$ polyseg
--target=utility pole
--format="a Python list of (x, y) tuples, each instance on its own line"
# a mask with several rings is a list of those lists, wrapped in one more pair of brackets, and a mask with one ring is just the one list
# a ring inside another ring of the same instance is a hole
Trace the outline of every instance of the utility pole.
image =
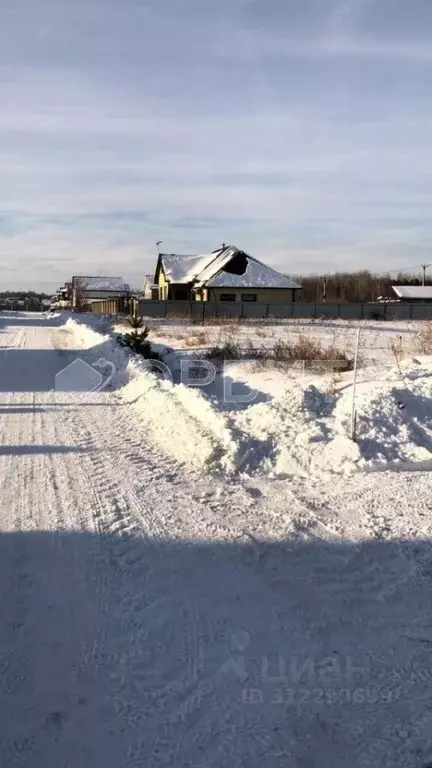
[(426, 282), (426, 268), (431, 265), (429, 264), (423, 264), (421, 265), (423, 272), (422, 281), (422, 285), (425, 286)]
[(356, 442), (356, 437), (357, 415), (355, 404), (356, 404), (356, 384), (357, 380), (358, 360), (360, 338), (361, 330), (360, 325), (357, 330), (355, 349), (353, 381), (352, 403), (351, 426), (351, 439)]

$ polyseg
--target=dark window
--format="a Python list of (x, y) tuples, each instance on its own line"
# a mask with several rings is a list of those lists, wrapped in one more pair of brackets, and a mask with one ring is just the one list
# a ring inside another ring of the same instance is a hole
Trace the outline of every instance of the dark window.
[(257, 296), (256, 294), (252, 294), (246, 293), (248, 294), (242, 294), (241, 296), (241, 300), (244, 302), (253, 302), (257, 301)]
[(236, 301), (236, 294), (232, 293), (226, 293), (220, 295), (220, 301), (225, 302)]
[(177, 300), (187, 300), (188, 298), (188, 293), (187, 289), (176, 289), (174, 292), (174, 298)]

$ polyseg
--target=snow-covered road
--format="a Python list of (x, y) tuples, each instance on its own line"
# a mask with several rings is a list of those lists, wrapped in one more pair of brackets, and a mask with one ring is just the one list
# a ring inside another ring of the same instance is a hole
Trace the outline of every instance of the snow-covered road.
[(116, 388), (99, 392), (91, 398), (68, 392), (51, 394), (56, 374), (78, 358), (94, 365), (108, 350), (80, 347), (79, 337), (53, 319), (27, 314), (0, 318), (0, 765), (21, 768), (102, 768), (169, 766), (177, 768), (342, 768), (429, 767), (432, 763), (432, 624), (430, 619), (432, 575), (430, 473), (386, 473), (335, 479), (329, 488), (300, 477), (298, 484), (191, 470), (158, 448), (146, 426)]

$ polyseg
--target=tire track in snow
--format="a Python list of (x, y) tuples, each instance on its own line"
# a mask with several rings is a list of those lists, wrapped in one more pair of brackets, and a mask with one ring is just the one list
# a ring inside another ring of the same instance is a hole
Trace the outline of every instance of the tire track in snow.
[[(117, 659), (127, 658), (127, 669), (123, 672), (117, 668), (116, 679), (119, 689), (116, 695), (119, 717), (125, 728), (149, 719), (160, 711), (153, 733), (153, 747), (148, 742), (144, 748), (138, 744), (128, 756), (128, 764), (142, 765), (143, 753), (148, 764), (149, 754), (158, 749), (154, 754), (154, 764), (159, 764), (170, 737), (180, 726), (188, 732), (192, 727), (196, 729), (204, 699), (211, 698), (214, 716), (221, 705), (216, 703), (215, 684), (211, 678), (203, 679), (205, 645), (208, 644), (209, 633), (206, 615), (188, 600), (186, 615), (182, 603), (170, 596), (156, 594), (150, 603), (142, 593), (142, 582), (137, 597), (136, 584), (125, 599), (123, 590), (119, 584), (120, 601), (116, 610), (125, 628), (124, 645), (115, 651)], [(79, 407), (68, 415), (81, 443), (86, 442), (90, 452), (81, 458), (91, 464), (89, 475), (97, 479), (98, 496), (107, 493), (117, 501), (114, 509), (112, 504), (103, 508), (102, 520), (98, 521), (102, 531), (110, 535), (114, 533), (114, 542), (109, 542), (115, 550), (113, 555), (118, 572), (126, 565), (125, 551), (118, 551), (126, 520), (128, 536), (137, 533), (142, 543), (143, 532), (147, 536), (151, 534), (150, 553), (155, 543), (155, 513), (149, 515), (149, 503), (141, 489), (147, 484), (149, 488), (156, 485), (156, 498), (167, 491), (167, 477), (175, 482), (179, 472), (184, 472), (174, 461), (154, 455), (153, 450), (147, 444), (144, 449), (143, 441), (129, 436), (136, 434), (137, 426), (133, 418), (127, 418), (128, 409), (106, 407), (95, 412), (109, 414), (97, 425), (93, 416), (92, 408)], [(143, 678), (134, 671), (140, 668), (142, 648), (154, 636), (153, 645), (160, 636), (171, 632), (169, 651), (163, 655), (162, 667), (158, 670), (161, 682), (152, 689), (151, 701), (143, 707), (148, 666), (144, 668)], [(178, 515), (168, 515), (165, 508), (163, 525), (159, 524), (156, 532), (161, 542), (172, 539), (172, 528), (178, 529)], [(137, 576), (142, 574), (142, 556), (132, 563)], [(136, 690), (136, 696), (124, 695), (125, 685), (132, 683)], [(197, 484), (207, 489), (207, 494), (196, 490), (202, 506), (203, 496), (208, 495), (208, 486), (204, 479)], [(151, 618), (150, 629), (143, 632), (143, 624)], [(234, 537), (231, 529), (225, 530), (232, 540)], [(169, 715), (163, 713), (170, 702)], [(126, 507), (122, 506), (122, 496), (127, 500)], [(126, 552), (130, 550), (129, 541), (125, 545)], [(219, 712), (221, 722), (224, 718), (224, 712)], [(217, 518), (214, 514), (211, 522), (214, 525)], [(131, 507), (134, 527), (131, 526)], [(137, 483), (137, 469), (139, 470), (139, 482)], [(135, 645), (131, 648), (131, 635)], [(140, 455), (145, 449), (145, 459)], [(194, 724), (186, 725), (192, 718)], [(133, 675), (128, 669), (134, 667)], [(121, 486), (117, 479), (121, 475)], [(246, 502), (250, 506), (250, 496)], [(174, 508), (178, 509), (177, 499)]]
[[(178, 623), (174, 617), (181, 606), (167, 593), (150, 597), (150, 602), (142, 583), (143, 565), (147, 570), (147, 579), (151, 578), (151, 554), (157, 542), (169, 537), (169, 529), (157, 521), (152, 513), (143, 513), (143, 501), (126, 481), (124, 472), (120, 486), (116, 477), (135, 453), (128, 439), (121, 435), (121, 426), (116, 427), (116, 447), (115, 462), (111, 457), (111, 445), (107, 446), (103, 436), (95, 427), (88, 429), (89, 408), (77, 408), (66, 420), (80, 440), (86, 443), (89, 452), (82, 459), (89, 465), (87, 475), (92, 478), (93, 490), (102, 502), (95, 513), (97, 524), (109, 550), (111, 568), (115, 567), (118, 573), (127, 568), (129, 581), (135, 576), (130, 594), (122, 592), (117, 596), (118, 618), (125, 632), (116, 651), (116, 674), (110, 678), (117, 686), (115, 697), (120, 727), (129, 728), (142, 722), (158, 709), (157, 702), (166, 698), (168, 691), (183, 699), (196, 685), (198, 680), (197, 660), (201, 658), (200, 638), (203, 634), (203, 616), (199, 617), (193, 604), (189, 604), (186, 623), (184, 614)], [(150, 670), (145, 668), (144, 681), (140, 684), (139, 674), (131, 674), (134, 658), (138, 669), (143, 646), (150, 641), (154, 632), (154, 643), (161, 636), (167, 636), (174, 629), (175, 635), (171, 644), (171, 652), (163, 656), (163, 672), (165, 677), (169, 669), (170, 680), (158, 692), (154, 689), (150, 704), (143, 708), (143, 695)], [(152, 482), (157, 470), (155, 463), (150, 466), (148, 457), (139, 463), (141, 482)], [(148, 548), (150, 563), (142, 563), (142, 541), (151, 534)], [(184, 648), (184, 654), (174, 659), (172, 651)], [(134, 538), (140, 539), (136, 554), (131, 544)], [(123, 673), (121, 659), (128, 659)], [(185, 714), (179, 708), (178, 720)], [(165, 722), (166, 716), (161, 713), (161, 723)], [(108, 438), (112, 441), (113, 433), (110, 429)], [(138, 576), (140, 590), (136, 594)], [(150, 582), (148, 592), (153, 591)], [(132, 765), (130, 756), (127, 763)], [(136, 472), (135, 461), (132, 468)], [(173, 727), (173, 714), (170, 718)]]
[[(14, 765), (19, 761), (30, 758), (33, 753), (34, 733), (30, 734), (27, 722), (16, 723), (7, 704), (11, 698), (23, 702), (31, 677), (31, 672), (25, 652), (25, 633), (32, 596), (32, 586), (28, 561), (28, 552), (24, 537), (19, 535), (28, 528), (27, 498), (14, 499), (15, 484), (19, 461), (26, 458), (14, 456), (10, 453), (0, 457), (0, 467), (7, 460), (10, 469), (4, 477), (0, 503), (2, 514), (2, 530), (11, 534), (11, 545), (6, 548), (7, 558), (1, 563), (2, 575), (1, 583), (3, 612), (2, 619), (1, 675), (0, 682), (2, 711), (1, 716), (3, 733), (7, 735), (2, 746), (2, 755), (7, 764)], [(20, 445), (22, 440), (27, 438), (25, 421), (12, 411), (20, 400), (14, 393), (8, 393), (5, 399), (6, 407), (10, 407), (12, 412), (4, 417), (4, 446)], [(27, 493), (28, 485), (23, 483), (23, 488)]]
[[(142, 591), (142, 560), (136, 564), (135, 578), (141, 579), (137, 598), (135, 581), (125, 587), (120, 580), (117, 584), (120, 600), (117, 611), (125, 633), (116, 650), (117, 713), (122, 727), (130, 729), (145, 727), (149, 737), (133, 742), (126, 764), (131, 766), (160, 765), (168, 759), (167, 750), (173, 748), (175, 734), (184, 743), (189, 739), (202, 739), (204, 747), (211, 735), (211, 722), (225, 723), (231, 712), (234, 721), (238, 706), (220, 695), (221, 680), (206, 668), (206, 656), (213, 641), (214, 628), (209, 625), (206, 612), (195, 605), (185, 584), (186, 603), (165, 592), (161, 595), (157, 583), (159, 574), (155, 574), (156, 591), (150, 604)], [(141, 474), (141, 481), (161, 483), (160, 494), (165, 490), (162, 479), (167, 464), (150, 460), (151, 453), (143, 460), (138, 460), (137, 451), (143, 451), (142, 441), (129, 441), (130, 430), (123, 409), (113, 409), (115, 424), (106, 425), (106, 431), (95, 430), (85, 438), (93, 448), (86, 457), (93, 463), (92, 476), (106, 489), (106, 478), (121, 477), (121, 488), (115, 490), (117, 480), (110, 480), (109, 494), (121, 494), (127, 487), (126, 498), (130, 498), (131, 489), (126, 479), (131, 477), (131, 459), (135, 456), (140, 466), (145, 465), (148, 476)], [(109, 520), (105, 519), (108, 531), (116, 530), (113, 546), (117, 549), (118, 533), (117, 526), (124, 518), (122, 510), (113, 517), (111, 508)], [(154, 674), (149, 668), (149, 661), (143, 662), (143, 648), (157, 648), (162, 636), (166, 650), (159, 648), (151, 663)], [(176, 594), (181, 595), (182, 574), (171, 570), (165, 583), (175, 587)], [(137, 506), (133, 515), (142, 521), (142, 507), (146, 497), (134, 491)], [(170, 754), (170, 763), (178, 765), (186, 751), (179, 743), (176, 755)], [(84, 408), (79, 408), (77, 416), (81, 423), (79, 434), (89, 422)], [(124, 553), (114, 554), (116, 570), (123, 571)], [(169, 528), (163, 525), (161, 543), (169, 536)], [(153, 579), (151, 571), (148, 575), (148, 593), (153, 590)], [(231, 755), (235, 755), (235, 744), (225, 746)], [(114, 455), (111, 443), (114, 435), (118, 437)], [(132, 474), (136, 481), (136, 461), (132, 461)], [(149, 551), (151, 569), (152, 539)], [(138, 523), (139, 535), (143, 532)], [(148, 517), (146, 524), (148, 536)]]

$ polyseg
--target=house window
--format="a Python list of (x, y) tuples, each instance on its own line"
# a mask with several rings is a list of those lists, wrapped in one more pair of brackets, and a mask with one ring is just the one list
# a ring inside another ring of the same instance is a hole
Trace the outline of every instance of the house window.
[(220, 295), (220, 301), (223, 302), (227, 302), (236, 301), (236, 294), (234, 293), (225, 293)]
[(242, 294), (241, 297), (242, 302), (256, 302), (257, 300), (257, 296), (256, 294), (246, 293), (247, 294)]

